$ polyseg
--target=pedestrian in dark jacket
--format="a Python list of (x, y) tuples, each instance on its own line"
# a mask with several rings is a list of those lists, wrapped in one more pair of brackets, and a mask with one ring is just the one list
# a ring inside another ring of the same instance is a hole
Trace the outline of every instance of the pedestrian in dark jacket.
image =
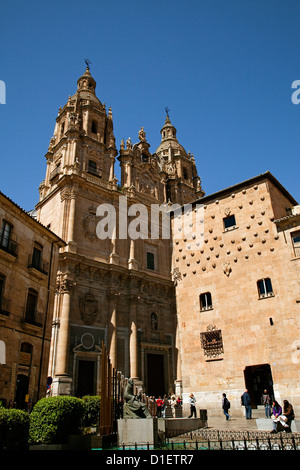
[(246, 407), (245, 408), (246, 415), (246, 419), (252, 419), (252, 415), (251, 402), (250, 396), (248, 391), (247, 388), (241, 397), (241, 404)]
[(222, 407), (225, 417), (226, 415), (226, 420), (230, 420), (230, 416), (228, 412), (230, 407), (230, 403), (228, 399), (227, 398), (225, 393), (223, 393), (222, 396)]

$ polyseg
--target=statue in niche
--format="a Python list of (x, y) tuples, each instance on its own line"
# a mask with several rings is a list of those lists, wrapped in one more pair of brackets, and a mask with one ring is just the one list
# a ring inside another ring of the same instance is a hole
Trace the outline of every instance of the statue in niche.
[(125, 389), (124, 398), (125, 402), (123, 408), (123, 418), (126, 419), (148, 418), (152, 418), (151, 417), (150, 413), (145, 403), (140, 402), (133, 393), (133, 386), (134, 384), (133, 379), (130, 378)]
[(152, 313), (151, 316), (151, 330), (158, 330), (158, 322), (157, 315), (154, 313)]

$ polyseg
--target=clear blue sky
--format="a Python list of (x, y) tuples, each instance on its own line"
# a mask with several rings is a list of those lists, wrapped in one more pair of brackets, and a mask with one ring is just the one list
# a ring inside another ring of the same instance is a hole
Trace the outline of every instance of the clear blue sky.
[(0, 190), (26, 210), (31, 210), (38, 201), (38, 186), (45, 176), (46, 166), (45, 154), (53, 131), (58, 110), (76, 90), (76, 82), (85, 69), (85, 57), (92, 61), (91, 72), (97, 83), (96, 93), (101, 101), (112, 107), (117, 148), (122, 138), (137, 142), (139, 127), (144, 126), (151, 151), (155, 152), (160, 142), (160, 131), (165, 119), (165, 106), (169, 106), (171, 122), (175, 125), (179, 142), (194, 154), (204, 190), (209, 194), (269, 170), (299, 202), (300, 105), (291, 103), (292, 82), (300, 79), (300, 2), (296, 0), (102, 0), (77, 1), (58, 0), (1, 0), (0, 28), (1, 54), (0, 80), (6, 83), (6, 105), (0, 105), (0, 153), (1, 159)]

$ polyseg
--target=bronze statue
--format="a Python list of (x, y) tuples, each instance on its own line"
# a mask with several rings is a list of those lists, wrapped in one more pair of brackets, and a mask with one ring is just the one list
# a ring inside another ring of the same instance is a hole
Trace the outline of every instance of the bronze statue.
[(134, 419), (139, 418), (152, 418), (147, 407), (144, 403), (140, 402), (133, 393), (133, 380), (129, 378), (124, 394), (124, 399), (125, 401), (123, 409), (123, 418), (126, 419), (130, 418)]

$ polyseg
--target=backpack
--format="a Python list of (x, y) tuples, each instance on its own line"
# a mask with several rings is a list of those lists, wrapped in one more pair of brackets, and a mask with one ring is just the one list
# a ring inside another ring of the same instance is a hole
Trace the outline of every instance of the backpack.
[(226, 397), (224, 403), (224, 408), (229, 409), (230, 409), (230, 402)]

